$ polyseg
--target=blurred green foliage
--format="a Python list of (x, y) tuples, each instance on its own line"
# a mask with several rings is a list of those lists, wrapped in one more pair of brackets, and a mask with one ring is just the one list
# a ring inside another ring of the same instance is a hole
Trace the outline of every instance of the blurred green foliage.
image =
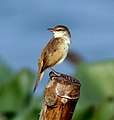
[(41, 104), (41, 99), (39, 99), (35, 96), (32, 93), (32, 89), (34, 78), (34, 73), (31, 71), (27, 69), (23, 69), (16, 73), (10, 68), (9, 68), (7, 64), (3, 63), (3, 61), (1, 61), (0, 64), (0, 120), (37, 120), (39, 116)]
[(88, 64), (86, 63), (80, 64), (77, 66), (77, 70), (76, 77), (80, 80), (81, 84), (81, 92), (79, 101), (75, 112), (74, 119), (75, 120), (114, 120), (114, 61), (101, 61), (103, 62), (89, 63)]
[[(80, 63), (77, 67), (77, 69), (76, 78), (80, 80), (81, 84), (81, 89), (80, 98), (76, 107), (75, 114), (74, 112), (73, 120), (114, 120), (114, 61), (105, 61), (107, 62), (85, 63)], [(16, 72), (10, 68), (7, 64), (2, 61), (0, 63), (0, 120), (38, 120), (40, 111), (41, 109), (42, 102), (42, 98), (40, 97), (36, 97), (36, 96), (32, 94), (32, 91), (35, 73), (34, 74), (31, 70), (25, 69), (23, 69), (18, 72)]]

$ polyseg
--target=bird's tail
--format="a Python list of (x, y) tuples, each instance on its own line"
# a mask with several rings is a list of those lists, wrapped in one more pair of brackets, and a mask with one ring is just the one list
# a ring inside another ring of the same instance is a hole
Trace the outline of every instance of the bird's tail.
[(35, 86), (33, 92), (34, 93), (37, 87), (38, 83), (42, 78), (44, 74), (44, 70), (42, 73), (38, 73), (38, 76), (37, 77)]

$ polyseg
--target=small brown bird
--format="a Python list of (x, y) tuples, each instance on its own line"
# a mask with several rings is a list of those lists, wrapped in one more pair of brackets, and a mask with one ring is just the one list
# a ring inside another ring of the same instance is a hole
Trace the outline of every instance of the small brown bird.
[(44, 74), (44, 71), (48, 68), (50, 68), (54, 66), (55, 65), (59, 64), (63, 62), (67, 55), (70, 43), (70, 40), (71, 36), (70, 32), (67, 27), (60, 25), (57, 26), (53, 28), (49, 28), (47, 29), (53, 33), (53, 37), (44, 48), (41, 55), (39, 60), (38, 63), (38, 75), (37, 77), (35, 86), (33, 91), (34, 93), (38, 84), (39, 80), (41, 80)]

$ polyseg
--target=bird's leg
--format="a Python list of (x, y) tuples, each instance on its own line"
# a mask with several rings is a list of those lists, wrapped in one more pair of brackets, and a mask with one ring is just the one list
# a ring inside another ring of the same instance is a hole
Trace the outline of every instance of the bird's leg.
[(60, 76), (61, 74), (57, 72), (52, 68), (51, 69), (56, 76)]

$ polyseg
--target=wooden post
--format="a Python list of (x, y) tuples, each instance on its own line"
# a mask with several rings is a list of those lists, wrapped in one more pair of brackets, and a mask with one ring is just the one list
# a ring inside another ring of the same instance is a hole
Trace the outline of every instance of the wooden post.
[(47, 85), (46, 86), (44, 93), (44, 101), (43, 106), (41, 111), (39, 120), (71, 120), (75, 107), (80, 95), (80, 82), (77, 80), (67, 75), (62, 74), (58, 73), (61, 76), (57, 76), (52, 70), (50, 73), (50, 79)]

